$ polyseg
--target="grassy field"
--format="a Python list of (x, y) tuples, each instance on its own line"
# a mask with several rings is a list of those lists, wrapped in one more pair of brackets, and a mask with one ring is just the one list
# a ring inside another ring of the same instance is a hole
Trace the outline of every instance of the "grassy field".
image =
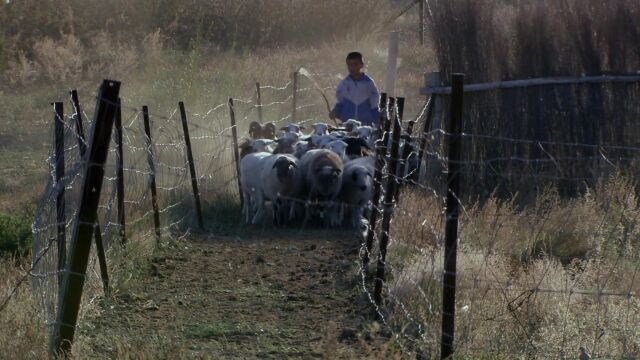
[[(66, 0), (59, 3), (19, 0), (0, 5), (0, 110), (0, 302), (29, 271), (30, 257), (22, 257), (37, 203), (46, 185), (53, 124), (51, 101), (63, 101), (69, 114), (68, 89), (77, 89), (88, 117), (92, 116), (96, 86), (104, 78), (121, 80), (125, 119), (134, 115), (141, 105), (148, 105), (153, 113), (168, 116), (182, 99), (192, 114), (201, 114), (230, 98), (252, 99), (256, 80), (263, 85), (283, 86), (299, 66), (319, 74), (322, 86), (335, 86), (345, 73), (344, 56), (356, 48), (364, 53), (368, 72), (384, 90), (388, 30), (402, 30), (396, 94), (407, 97), (406, 115), (414, 118), (425, 102), (418, 92), (425, 71), (466, 72), (468, 82), (600, 72), (634, 72), (639, 69), (637, 3), (621, 0), (608, 8), (593, 1), (581, 8), (577, 0), (552, 2), (493, 0), (480, 3), (467, 0), (430, 1), (427, 16), (428, 44), (419, 46), (415, 10), (387, 24), (402, 7), (395, 1), (215, 1), (186, 6), (177, 1), (146, 0), (109, 2)], [(375, 321), (361, 284), (353, 234), (346, 232), (248, 230), (239, 225), (235, 198), (207, 207), (208, 231), (167, 238), (159, 249), (146, 231), (131, 233), (127, 248), (112, 247), (108, 256), (113, 292), (103, 297), (95, 263), (85, 293), (77, 341), (71, 358), (365, 358), (436, 358), (439, 352), (444, 194), (434, 181), (433, 189), (404, 189), (393, 220), (389, 256), (390, 277), (386, 285), (385, 324)], [(496, 193), (465, 194), (460, 237), (457, 348), (459, 358), (576, 358), (582, 345), (599, 358), (636, 358), (640, 356), (640, 241), (637, 171), (631, 166), (592, 178), (577, 195), (568, 197), (555, 186), (542, 187), (521, 181), (517, 184), (536, 189), (536, 197), (524, 204), (517, 195), (523, 188), (510, 188), (512, 196)], [(0, 358), (47, 358), (47, 336), (27, 278), (0, 314)], [(507, 97), (474, 98), (469, 122), (499, 133), (512, 117)], [(615, 120), (631, 126), (638, 118), (637, 104), (624, 97), (620, 113), (600, 113), (599, 121)], [(321, 98), (317, 93), (304, 99), (321, 105), (313, 116), (326, 121)], [(534, 109), (539, 98), (536, 92), (521, 104), (524, 110)], [(268, 121), (282, 117), (280, 109), (265, 113)], [(568, 116), (579, 125), (586, 108)], [(627, 145), (631, 132), (612, 140)], [(140, 4), (150, 8), (148, 13), (135, 10)], [(525, 119), (533, 126), (542, 115)], [(247, 125), (244, 118), (239, 126), (242, 133)]]

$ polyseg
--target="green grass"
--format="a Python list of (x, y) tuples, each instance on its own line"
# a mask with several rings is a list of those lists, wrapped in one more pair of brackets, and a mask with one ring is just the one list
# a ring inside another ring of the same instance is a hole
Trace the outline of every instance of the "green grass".
[(187, 336), (191, 338), (202, 339), (218, 338), (232, 336), (240, 336), (244, 335), (249, 336), (255, 335), (255, 331), (247, 329), (243, 329), (237, 324), (230, 324), (222, 322), (218, 322), (213, 324), (196, 324), (187, 329)]
[(10, 214), (6, 214), (0, 213), (0, 257), (18, 255), (22, 256), (28, 253), (31, 248), (32, 235), (31, 226), (32, 217), (30, 213), (24, 212), (26, 213)]

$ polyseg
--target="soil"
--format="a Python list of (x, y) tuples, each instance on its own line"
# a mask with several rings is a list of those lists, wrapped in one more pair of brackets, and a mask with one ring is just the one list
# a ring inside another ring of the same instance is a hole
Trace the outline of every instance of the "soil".
[[(168, 254), (151, 259), (147, 275), (141, 277), (140, 293), (118, 294), (116, 304), (108, 308), (93, 322), (96, 327), (92, 333), (98, 337), (101, 331), (136, 336), (143, 334), (153, 339), (170, 339), (171, 346), (188, 349), (187, 358), (267, 358), (271, 359), (302, 358), (358, 359), (390, 357), (385, 352), (390, 339), (375, 321), (369, 301), (362, 289), (358, 258), (359, 241), (347, 233), (320, 231), (290, 232), (274, 231), (243, 239), (232, 237), (201, 235), (185, 242)], [(105, 345), (103, 349), (97, 348), (105, 357), (113, 356), (113, 349)]]

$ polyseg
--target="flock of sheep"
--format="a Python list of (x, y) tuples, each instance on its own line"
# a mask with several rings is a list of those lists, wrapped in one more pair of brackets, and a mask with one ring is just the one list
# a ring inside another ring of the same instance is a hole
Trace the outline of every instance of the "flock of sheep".
[(301, 133), (306, 129), (300, 125), (292, 123), (278, 130), (272, 122), (262, 125), (257, 122), (250, 123), (249, 136), (240, 146), (240, 179), (243, 201), (243, 219), (248, 224), (260, 224), (267, 214), (266, 201), (271, 203), (274, 224), (283, 225), (303, 218), (305, 223), (318, 218), (326, 228), (340, 226), (347, 219), (349, 225), (355, 228), (366, 226), (366, 212), (373, 197), (374, 153), (375, 143), (380, 134), (370, 126), (364, 126), (354, 119), (344, 122), (339, 129), (324, 123), (314, 123), (309, 134)]

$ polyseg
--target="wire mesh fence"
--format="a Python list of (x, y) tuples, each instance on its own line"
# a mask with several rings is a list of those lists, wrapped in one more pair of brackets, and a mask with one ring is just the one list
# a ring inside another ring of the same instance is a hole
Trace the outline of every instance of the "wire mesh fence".
[[(122, 125), (122, 159), (117, 151), (118, 136), (115, 131), (106, 163), (103, 168), (104, 177), (94, 234), (107, 252), (124, 236), (129, 239), (145, 239), (158, 233), (165, 237), (187, 234), (196, 228), (194, 198), (187, 153), (185, 137), (176, 100), (176, 109), (170, 113), (162, 114), (125, 104), (118, 104)], [(80, 105), (72, 103), (73, 115), (52, 114), (51, 144), (47, 164), (49, 171), (48, 181), (37, 208), (33, 229), (32, 287), (49, 332), (55, 324), (61, 284), (65, 271), (65, 255), (71, 251), (73, 230), (77, 223), (82, 181), (87, 167), (87, 150), (90, 146), (90, 139), (85, 138), (84, 128), (89, 135), (94, 126), (91, 111)], [(186, 113), (198, 190), (205, 211), (238, 196), (236, 186), (237, 176), (233, 153), (234, 147), (227, 102), (207, 109), (190, 110), (186, 103)], [(283, 86), (261, 85), (263, 103), (258, 103), (256, 98), (235, 99), (234, 111), (239, 118), (238, 125), (241, 134), (246, 134), (249, 122), (257, 119), (258, 109), (264, 114), (266, 120), (284, 127), (295, 115), (298, 123), (307, 123), (326, 117), (327, 111), (318, 93), (328, 89), (319, 87), (317, 80), (309, 80), (320, 75), (307, 73), (296, 80), (298, 87), (294, 93), (291, 81)], [(98, 269), (101, 265), (94, 247), (89, 263), (87, 277), (92, 280), (104, 276)], [(123, 215), (117, 214), (118, 180), (124, 184)], [(60, 137), (65, 147), (56, 152), (55, 124), (63, 130)], [(150, 135), (145, 134), (144, 117), (150, 121)], [(59, 175), (60, 159), (65, 159), (64, 175)], [(122, 180), (118, 178), (118, 161), (122, 160)], [(154, 207), (153, 191), (157, 193), (157, 207)], [(156, 215), (159, 219), (159, 228), (155, 223)], [(89, 291), (99, 292), (97, 288)], [(153, 179), (155, 190), (151, 185)]]
[[(464, 99), (464, 121), (460, 133), (442, 129), (451, 115), (449, 94), (434, 95), (414, 118), (394, 124), (401, 114), (397, 104), (389, 103), (382, 120), (392, 119), (378, 136), (376, 155), (368, 156), (369, 165), (380, 164), (375, 179), (379, 189), (371, 207), (344, 203), (338, 198), (325, 200), (283, 196), (279, 198), (304, 211), (317, 207), (321, 223), (332, 225), (335, 210), (338, 222), (355, 229), (361, 244), (361, 256), (368, 258), (358, 272), (364, 297), (370, 301), (376, 319), (391, 332), (393, 341), (409, 356), (428, 358), (440, 355), (444, 276), (455, 275), (455, 353), (463, 357), (494, 357), (563, 358), (587, 351), (595, 358), (632, 358), (640, 355), (640, 329), (638, 214), (636, 167), (638, 150), (632, 136), (595, 142), (577, 125), (562, 121), (563, 113), (573, 120), (577, 113), (562, 110), (570, 104), (559, 101), (537, 111), (558, 120), (544, 128), (545, 134), (512, 130), (534, 121), (526, 109), (540, 105), (535, 97), (524, 96), (521, 89), (508, 89), (504, 98), (527, 98), (518, 105), (524, 111), (500, 112), (500, 119), (510, 118), (509, 128), (487, 119), (486, 100), (480, 93)], [(95, 229), (108, 253), (125, 233), (130, 242), (160, 234), (165, 240), (197, 230), (197, 214), (185, 135), (176, 101), (176, 110), (163, 114), (124, 104), (119, 105), (122, 121), (122, 174), (126, 228), (118, 212), (118, 147), (110, 147)], [(278, 129), (291, 122), (305, 126), (327, 117), (326, 85), (335, 81), (325, 74), (313, 74), (302, 70), (283, 86), (257, 84), (253, 95), (202, 109), (190, 109), (187, 99), (185, 115), (189, 128), (195, 176), (207, 226), (217, 221), (209, 212), (224, 202), (238, 204), (238, 177), (230, 109), (236, 115), (239, 136), (247, 135), (251, 121), (272, 122)], [(60, 253), (69, 253), (81, 195), (79, 185), (87, 165), (81, 149), (89, 144), (76, 125), (78, 118), (89, 119), (91, 114), (77, 112), (70, 116), (51, 115), (63, 129), (65, 172), (61, 178), (56, 170), (59, 158), (52, 129), (49, 180), (39, 205), (33, 228), (34, 236), (32, 280), (34, 292), (49, 328), (55, 323), (61, 275)], [(460, 209), (457, 240), (457, 271), (453, 274), (445, 272), (445, 252), (446, 197), (453, 195)], [(93, 249), (87, 276), (96, 279), (102, 276), (98, 249)], [(453, 194), (447, 178), (453, 164), (458, 165), (462, 191)], [(461, 159), (454, 162), (446, 152), (454, 141), (461, 145)], [(313, 227), (306, 220), (290, 224), (301, 231)], [(354, 221), (345, 220), (356, 210), (365, 214)], [(581, 102), (581, 113), (589, 113), (588, 102)], [(494, 101), (502, 96), (490, 91), (486, 96)], [(145, 132), (145, 117), (150, 121), (149, 133)], [(86, 130), (95, 125), (85, 119)]]
[[(591, 358), (636, 358), (640, 353), (638, 326), (640, 322), (639, 242), (636, 232), (638, 222), (637, 173), (638, 147), (632, 137), (616, 142), (587, 140), (585, 133), (568, 132), (563, 116), (570, 119), (576, 113), (554, 104), (536, 110), (541, 114), (554, 113), (553, 122), (544, 127), (545, 136), (540, 138), (528, 132), (529, 108), (541, 105), (536, 101), (527, 103), (522, 88), (465, 97), (463, 132), (455, 133), (438, 127), (426, 132), (425, 160), (419, 177), (403, 188), (395, 208), (386, 260), (387, 276), (384, 282), (384, 303), (376, 303), (371, 295), (379, 319), (392, 330), (394, 337), (405, 353), (422, 358), (439, 357), (442, 338), (443, 295), (446, 260), (456, 255), (445, 253), (445, 221), (449, 219), (445, 198), (452, 192), (447, 177), (454, 163), (459, 167), (461, 191), (453, 194), (461, 210), (457, 238), (457, 269), (455, 273), (455, 354), (460, 357), (523, 358), (574, 358), (586, 353)], [(500, 119), (509, 119), (509, 128), (491, 125), (496, 119), (486, 119), (482, 110), (487, 99), (514, 98), (519, 98), (523, 110), (500, 114)], [(460, 143), (463, 157), (457, 162), (448, 157), (447, 148), (454, 142)], [(449, 95), (440, 102), (447, 105), (442, 112), (444, 122), (451, 117)], [(363, 277), (363, 289), (370, 295), (373, 291), (373, 282)], [(627, 129), (639, 119), (625, 112)], [(589, 102), (583, 102), (580, 110), (589, 113)], [(628, 92), (636, 91), (638, 84), (629, 84)], [(596, 119), (609, 127), (606, 117)], [(610, 85), (602, 85), (604, 95)], [(533, 92), (554, 92), (548, 89)]]

